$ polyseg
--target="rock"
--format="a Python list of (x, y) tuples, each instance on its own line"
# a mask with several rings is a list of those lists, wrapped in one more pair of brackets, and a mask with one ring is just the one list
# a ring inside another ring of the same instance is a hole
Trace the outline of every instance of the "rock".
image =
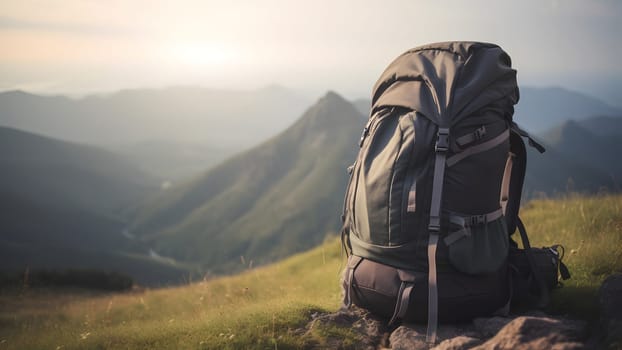
[(492, 349), (498, 350), (507, 349), (551, 349), (560, 350), (581, 349), (585, 348), (584, 344), (580, 342), (585, 336), (586, 327), (585, 322), (580, 321), (556, 319), (544, 317), (521, 316), (513, 320), (500, 330), (495, 336), (479, 346), (474, 348), (479, 350)]
[[(326, 314), (318, 314), (312, 315), (313, 320), (307, 325), (305, 329), (294, 331), (294, 334), (302, 334), (305, 341), (306, 349), (343, 349), (350, 348), (374, 350), (382, 341), (383, 337), (387, 339), (385, 322), (380, 320), (367, 311), (352, 305), (351, 309), (341, 309), (334, 313)], [(356, 344), (349, 344), (353, 339), (345, 339), (332, 332), (323, 332), (323, 329), (332, 329), (336, 327), (353, 332), (352, 338), (356, 339)], [(322, 334), (322, 341), (318, 342), (315, 337), (316, 333)]]
[(477, 318), (473, 320), (473, 324), (477, 330), (484, 338), (488, 338), (493, 336), (499, 332), (505, 326), (512, 321), (512, 318), (504, 317), (500, 317), (496, 317), (486, 318)]
[(426, 332), (424, 327), (423, 331), (420, 327), (413, 327), (401, 326), (394, 330), (391, 334), (389, 340), (392, 350), (411, 350), (428, 349), (429, 347), (426, 341)]
[[(429, 345), (426, 341), (427, 326), (419, 324), (404, 324), (391, 333), (389, 340), (392, 349), (428, 349)], [(458, 340), (454, 342), (449, 341), (458, 338), (471, 338), (476, 340), (480, 343), (477, 332), (471, 323), (465, 324), (440, 325), (437, 332), (437, 343), (439, 343), (435, 348), (442, 349), (463, 349), (456, 344), (465, 339)], [(443, 347), (439, 348), (440, 344), (447, 342)]]
[(601, 333), (600, 335), (601, 341), (612, 348), (622, 348), (622, 274), (618, 273), (610, 276), (605, 279), (598, 292), (599, 297), (600, 319), (600, 325), (599, 329)]
[[(544, 349), (565, 350), (586, 349), (586, 322), (547, 316), (540, 312), (530, 312), (525, 316), (479, 318), (469, 323), (439, 325), (436, 344), (426, 344), (427, 325), (423, 324), (415, 324), (405, 323), (393, 330), (388, 328), (385, 320), (376, 317), (366, 310), (354, 306), (349, 309), (343, 309), (333, 313), (313, 313), (311, 322), (304, 328), (294, 331), (294, 334), (304, 337), (306, 349), (401, 349), (416, 350), (420, 349), (449, 350), (477, 349), (481, 350), (524, 349)], [(619, 309), (612, 309), (611, 319), (619, 320), (622, 315), (613, 311)], [(616, 306), (607, 301), (605, 304), (612, 307)], [(594, 344), (587, 343), (597, 348)]]
[(482, 343), (481, 339), (465, 336), (458, 336), (453, 338), (442, 341), (438, 346), (431, 349), (434, 350), (462, 350), (471, 349), (476, 346)]

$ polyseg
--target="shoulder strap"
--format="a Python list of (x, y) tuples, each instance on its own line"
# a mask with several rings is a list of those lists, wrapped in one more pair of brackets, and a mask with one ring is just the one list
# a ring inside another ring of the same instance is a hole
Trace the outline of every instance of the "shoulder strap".
[(538, 143), (525, 131), (520, 128), (516, 123), (512, 123), (510, 130), (510, 166), (506, 165), (507, 172), (504, 174), (503, 185), (501, 196), (501, 201), (505, 202), (501, 207), (505, 207), (504, 213), (506, 220), (508, 231), (511, 234), (515, 232), (517, 227), (518, 217), (527, 162), (526, 146), (522, 138), (528, 138), (530, 146), (535, 147), (541, 154), (545, 151), (544, 147)]

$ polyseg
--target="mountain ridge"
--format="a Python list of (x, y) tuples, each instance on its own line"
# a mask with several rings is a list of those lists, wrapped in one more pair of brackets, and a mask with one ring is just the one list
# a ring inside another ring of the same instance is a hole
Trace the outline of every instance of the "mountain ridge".
[(171, 264), (163, 264), (148, 257), (148, 248), (141, 242), (134, 241), (123, 235), (127, 219), (127, 209), (138, 204), (151, 191), (157, 188), (154, 181), (122, 157), (92, 146), (68, 142), (10, 128), (0, 127), (0, 232), (0, 270), (22, 271), (27, 268), (63, 269), (70, 268), (96, 268), (108, 271), (115, 270), (130, 274), (136, 281), (151, 285), (180, 282), (189, 269)]
[[(158, 209), (145, 209), (132, 224), (132, 232), (151, 239), (165, 254), (188, 259), (201, 259), (210, 267), (226, 264), (233, 267), (241, 256), (262, 263), (302, 250), (320, 242), (327, 231), (335, 230), (338, 225), (338, 214), (347, 177), (345, 169), (355, 156), (357, 140), (365, 120), (352, 105), (334, 92), (329, 92), (310, 108), (286, 130), (255, 148), (237, 155), (189, 182), (171, 189), (173, 195), (165, 194), (154, 202)], [(207, 249), (181, 252), (197, 245)], [(234, 243), (227, 240), (237, 236)], [(165, 206), (160, 203), (169, 200)]]

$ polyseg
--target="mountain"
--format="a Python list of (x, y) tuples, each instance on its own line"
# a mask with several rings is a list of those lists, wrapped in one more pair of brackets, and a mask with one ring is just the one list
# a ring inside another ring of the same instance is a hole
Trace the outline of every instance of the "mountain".
[(581, 127), (595, 135), (600, 137), (604, 137), (613, 140), (619, 140), (622, 136), (622, 114), (615, 116), (595, 116), (587, 119), (576, 121)]
[[(173, 176), (187, 177), (193, 173), (182, 170), (195, 171), (194, 164), (211, 165), (234, 153), (255, 145), (285, 129), (309, 105), (310, 101), (290, 90), (277, 86), (272, 86), (261, 89), (244, 91), (218, 90), (195, 87), (175, 87), (160, 89), (145, 89), (125, 90), (106, 95), (91, 95), (76, 99), (60, 96), (41, 96), (19, 91), (0, 92), (0, 125), (14, 128), (68, 141), (91, 144), (104, 147), (116, 152), (127, 151), (126, 155), (133, 158), (145, 170), (181, 168)], [(183, 155), (170, 159), (163, 156), (156, 165), (141, 153), (139, 157), (134, 157), (146, 142), (172, 145), (166, 154), (179, 155), (175, 152), (191, 143), (208, 152), (200, 157), (187, 159)], [(155, 174), (162, 178), (168, 178), (172, 174), (166, 172)]]
[(622, 110), (615, 108), (596, 98), (577, 92), (557, 87), (540, 88), (534, 87), (521, 87), (520, 92), (520, 99), (515, 108), (515, 120), (524, 128), (533, 133), (541, 133), (568, 120), (578, 120), (593, 116), (602, 115), (608, 115), (615, 116), (622, 115)]
[(92, 95), (77, 99), (60, 96), (40, 96), (18, 91), (0, 92), (0, 124), (65, 140), (100, 145), (115, 145), (131, 144), (145, 141), (160, 140), (210, 143), (214, 145), (220, 145), (248, 147), (273, 135), (293, 122), (292, 116), (301, 113), (308, 100), (284, 88), (274, 86), (262, 89), (245, 91), (221, 90), (193, 87), (175, 87), (160, 89), (146, 89), (124, 90), (107, 95)]
[(352, 103), (359, 112), (363, 115), (368, 117), (369, 115), (370, 110), (371, 106), (371, 100), (364, 98), (360, 98), (353, 101), (352, 102)]
[(160, 253), (187, 261), (200, 261), (214, 271), (219, 272), (241, 268), (240, 260), (264, 263), (304, 250), (321, 242), (327, 232), (335, 232), (339, 226), (339, 215), (347, 180), (346, 167), (353, 161), (357, 151), (356, 145), (365, 120), (353, 106), (335, 93), (330, 92), (305, 112), (299, 120), (281, 134), (250, 150), (234, 157), (189, 182), (175, 186), (163, 192), (139, 212), (131, 227), (131, 232), (151, 242)]
[(45, 204), (58, 206), (60, 203), (98, 212), (110, 213), (135, 203), (156, 185), (154, 179), (138, 169), (126, 159), (107, 151), (91, 146), (62, 141), (10, 128), (0, 127), (0, 165), (3, 170), (0, 174), (0, 191)]
[[(123, 235), (127, 219), (124, 214), (127, 209), (138, 204), (152, 191), (156, 189), (156, 182), (123, 158), (95, 147), (61, 141), (9, 128), (0, 127), (0, 220), (0, 266), (4, 269), (20, 269), (26, 266), (51, 268), (88, 267), (109, 268), (139, 264), (133, 256), (148, 254), (148, 247)], [(141, 264), (150, 268), (161, 265), (146, 262)], [(134, 274), (140, 279), (142, 274)]]
[(212, 146), (200, 143), (196, 143), (152, 140), (109, 148), (114, 152), (124, 156), (142, 170), (154, 176), (160, 180), (162, 186), (165, 187), (196, 175), (217, 164), (223, 161), (234, 154), (234, 149)]
[[(540, 135), (540, 137), (552, 151), (557, 159), (563, 159), (567, 163), (573, 163), (576, 168), (561, 172), (574, 181), (572, 185), (578, 189), (596, 191), (602, 188), (619, 191), (622, 186), (622, 165), (619, 161), (619, 156), (622, 152), (622, 117), (593, 117), (584, 119), (579, 122), (570, 120)], [(536, 167), (536, 169), (547, 165), (543, 164)], [(538, 155), (533, 155), (532, 159), (537, 159)]]
[(564, 195), (570, 192), (597, 193), (602, 189), (615, 190), (618, 188), (616, 184), (608, 174), (604, 171), (590, 166), (584, 163), (579, 160), (569, 156), (564, 152), (557, 148), (544, 143), (547, 152), (542, 154), (527, 145), (527, 167), (523, 189), (523, 198), (528, 199), (537, 198), (543, 196), (555, 196)]

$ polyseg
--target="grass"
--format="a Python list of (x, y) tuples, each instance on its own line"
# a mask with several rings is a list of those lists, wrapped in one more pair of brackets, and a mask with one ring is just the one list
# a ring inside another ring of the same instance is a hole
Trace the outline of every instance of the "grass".
[(564, 282), (564, 287), (554, 291), (551, 312), (592, 320), (598, 317), (596, 299), (598, 289), (605, 278), (615, 272), (622, 272), (622, 195), (605, 195), (590, 197), (569, 194), (566, 198), (554, 200), (539, 200), (528, 203), (520, 212), (529, 234), (532, 246), (537, 247), (561, 243), (565, 249), (565, 256), (563, 260), (569, 268), (572, 275), (571, 279)]
[[(314, 333), (304, 336), (294, 331), (307, 323), (312, 313), (337, 309), (340, 302), (339, 275), (342, 262), (338, 240), (329, 238), (324, 244), (313, 250), (266, 267), (249, 269), (239, 275), (198, 282), (187, 286), (155, 290), (142, 290), (116, 294), (75, 290), (5, 290), (0, 293), (0, 349), (97, 349), (110, 348), (133, 349), (237, 349), (241, 348), (274, 349), (300, 348), (310, 344), (323, 344), (325, 338), (334, 336), (355, 337), (345, 329), (318, 328)], [(596, 316), (595, 298), (598, 287), (605, 277), (622, 269), (622, 195), (608, 195), (596, 197), (570, 196), (561, 200), (540, 200), (529, 203), (521, 211), (534, 247), (562, 243), (566, 249), (565, 260), (573, 275), (564, 287), (555, 291), (552, 311), (590, 319)], [(344, 344), (354, 344), (356, 339), (352, 338)]]
[(279, 349), (298, 348), (303, 345), (303, 339), (292, 332), (307, 322), (313, 312), (336, 309), (340, 301), (338, 282), (341, 258), (340, 247), (336, 240), (332, 239), (320, 247), (271, 266), (249, 270), (239, 275), (195, 283), (189, 286), (118, 294), (98, 294), (75, 290), (64, 293), (43, 290), (5, 291), (0, 296), (0, 349), (76, 349), (123, 348), (136, 349), (175, 348), (224, 349), (257, 348)]

